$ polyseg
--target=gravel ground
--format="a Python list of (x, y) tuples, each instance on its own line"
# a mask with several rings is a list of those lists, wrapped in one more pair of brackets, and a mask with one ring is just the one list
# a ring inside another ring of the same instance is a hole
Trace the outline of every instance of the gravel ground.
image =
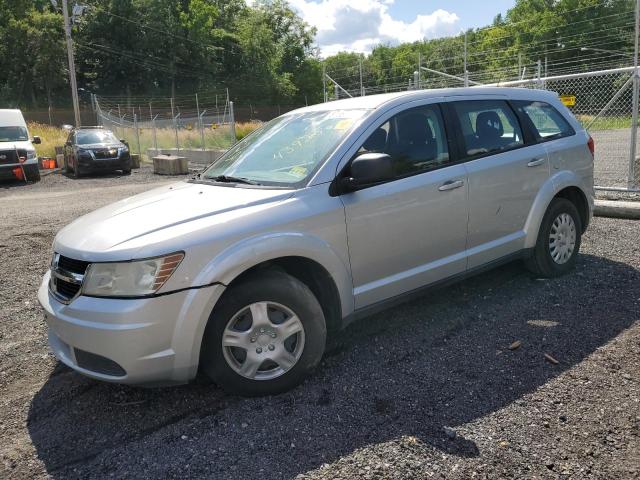
[[(105, 478), (306, 478), (534, 478), (615, 479), (640, 478), (640, 222), (596, 218), (587, 233), (575, 272), (560, 279), (543, 281), (532, 278), (517, 264), (508, 265), (353, 324), (336, 340), (315, 375), (293, 392), (270, 398), (246, 399), (228, 396), (202, 378), (187, 386), (161, 389), (142, 389), (101, 383), (84, 378), (61, 365), (47, 352), (45, 327), (35, 292), (49, 261), (54, 232), (80, 214), (169, 179), (155, 176), (144, 170), (129, 177), (102, 177), (75, 181), (54, 173), (37, 185), (0, 187), (0, 258), (3, 275), (0, 306), (0, 478)], [(546, 353), (559, 363), (555, 364), (544, 358)]]

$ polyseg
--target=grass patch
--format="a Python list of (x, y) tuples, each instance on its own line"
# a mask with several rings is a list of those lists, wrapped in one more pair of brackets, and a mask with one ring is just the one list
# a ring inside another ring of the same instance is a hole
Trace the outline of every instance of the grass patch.
[(55, 158), (55, 146), (63, 146), (68, 135), (67, 131), (61, 128), (48, 125), (36, 122), (29, 122), (27, 126), (31, 136), (40, 136), (42, 143), (34, 146), (39, 157), (48, 157)]
[[(63, 146), (69, 133), (61, 128), (36, 122), (28, 122), (28, 128), (31, 136), (39, 136), (43, 142), (39, 145), (35, 145), (38, 156), (55, 158), (55, 146)], [(157, 144), (158, 148), (176, 148), (176, 134), (174, 128), (157, 128), (154, 136), (153, 130), (149, 128), (139, 128), (138, 130), (141, 153), (145, 156), (147, 150)], [(227, 125), (204, 128), (204, 148), (209, 149), (228, 149), (233, 143), (231, 136), (230, 129)], [(178, 143), (181, 149), (202, 149), (202, 137), (198, 129), (188, 128), (178, 129)], [(133, 153), (138, 153), (138, 139), (134, 128), (117, 128), (112, 131), (119, 138), (124, 138), (129, 144)], [(259, 122), (237, 122), (236, 127), (236, 140), (240, 140), (263, 124)]]
[(576, 117), (584, 127), (588, 127), (588, 129), (592, 131), (630, 128), (632, 123), (631, 116), (604, 116), (594, 119), (595, 115), (577, 115)]
[(236, 122), (236, 140), (240, 140), (258, 128), (260, 128), (263, 124), (260, 122), (252, 121), (254, 122)]
[[(202, 135), (199, 129), (191, 127), (178, 129), (176, 138), (176, 131), (172, 128), (155, 128), (155, 136), (153, 128), (139, 128), (137, 136), (134, 128), (117, 128), (113, 131), (118, 138), (124, 138), (129, 144), (132, 152), (138, 153), (138, 141), (140, 150), (145, 160), (147, 150), (156, 146), (160, 149), (174, 149), (177, 145), (181, 149), (202, 149), (204, 140), (204, 149), (228, 149), (234, 142), (228, 125), (218, 125), (205, 128)], [(236, 140), (239, 140), (261, 126), (261, 122), (237, 122), (236, 127)]]

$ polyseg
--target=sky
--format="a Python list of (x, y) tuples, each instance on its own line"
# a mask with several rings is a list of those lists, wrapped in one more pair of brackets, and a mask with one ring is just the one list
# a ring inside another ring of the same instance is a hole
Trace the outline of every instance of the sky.
[(481, 27), (490, 24), (497, 13), (504, 13), (515, 4), (515, 0), (493, 0), (489, 1), (475, 0), (289, 0), (290, 5), (297, 10), (304, 20), (318, 29), (316, 38), (321, 56), (326, 57), (341, 51), (369, 53), (375, 45), (382, 43), (395, 44), (458, 34), (462, 29)]

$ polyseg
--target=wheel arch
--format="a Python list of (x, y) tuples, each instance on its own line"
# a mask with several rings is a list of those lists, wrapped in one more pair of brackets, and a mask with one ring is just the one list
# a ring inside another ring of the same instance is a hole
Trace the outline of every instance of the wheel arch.
[(539, 191), (527, 218), (524, 229), (526, 234), (525, 245), (525, 249), (533, 248), (536, 243), (539, 230), (543, 217), (553, 199), (556, 198), (566, 198), (574, 203), (580, 214), (582, 222), (583, 234), (589, 223), (591, 217), (592, 205), (582, 185), (582, 181), (574, 172), (568, 171), (563, 171), (557, 173), (548, 179)]
[[(194, 283), (204, 285), (214, 282), (220, 283), (223, 290), (263, 268), (280, 268), (305, 283), (317, 297), (323, 309), (329, 330), (340, 328), (342, 324), (342, 319), (352, 312), (354, 307), (352, 282), (349, 269), (334, 250), (328, 244), (317, 237), (295, 233), (273, 233), (271, 234), (247, 239), (224, 250), (207, 263), (194, 280)], [(207, 294), (206, 299), (200, 299), (197, 315), (200, 319), (193, 323), (186, 319), (177, 326), (176, 330), (181, 330), (180, 337), (184, 337), (185, 322), (189, 324), (189, 354), (190, 376), (194, 375), (197, 367), (205, 328), (211, 313), (224, 294), (224, 290), (211, 298), (203, 289), (190, 292), (196, 298)]]

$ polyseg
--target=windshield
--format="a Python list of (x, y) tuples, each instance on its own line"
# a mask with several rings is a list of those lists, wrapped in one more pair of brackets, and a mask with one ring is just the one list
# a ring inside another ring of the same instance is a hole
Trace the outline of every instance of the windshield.
[(285, 115), (275, 119), (238, 143), (209, 167), (201, 177), (205, 179), (214, 179), (218, 177), (234, 177), (265, 185), (292, 187), (300, 186), (312, 175), (357, 121), (363, 117), (367, 110), (351, 110), (319, 111)]
[(28, 133), (26, 127), (16, 126), (6, 126), (4, 127), (0, 127), (0, 142), (15, 141), (28, 141)]
[(104, 143), (120, 143), (119, 139), (115, 137), (113, 133), (109, 131), (101, 130), (96, 130), (94, 131), (78, 131), (76, 134), (76, 142), (78, 145), (82, 145)]

